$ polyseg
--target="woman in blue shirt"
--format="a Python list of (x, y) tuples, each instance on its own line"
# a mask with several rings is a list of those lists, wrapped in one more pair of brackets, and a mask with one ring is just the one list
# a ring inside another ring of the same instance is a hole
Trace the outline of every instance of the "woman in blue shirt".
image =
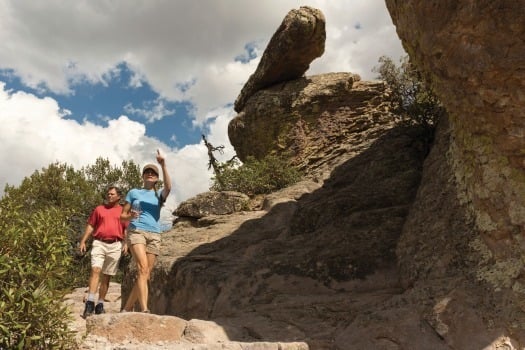
[(122, 311), (133, 311), (134, 304), (138, 301), (142, 312), (149, 312), (148, 303), (148, 281), (157, 257), (160, 252), (160, 211), (171, 190), (171, 182), (164, 159), (157, 150), (156, 159), (162, 170), (164, 187), (157, 190), (157, 183), (159, 179), (159, 168), (154, 164), (147, 164), (142, 170), (143, 188), (130, 190), (126, 196), (126, 201), (120, 219), (127, 221), (131, 220), (128, 227), (127, 244), (137, 265), (137, 279)]

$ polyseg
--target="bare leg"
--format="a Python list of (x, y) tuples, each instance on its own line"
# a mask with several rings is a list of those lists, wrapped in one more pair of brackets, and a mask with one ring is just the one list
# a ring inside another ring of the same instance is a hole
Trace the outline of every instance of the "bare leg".
[(128, 311), (133, 311), (134, 306), (137, 300), (137, 289), (136, 284), (135, 282), (126, 302), (125, 306), (124, 306), (123, 310)]
[(148, 309), (148, 283), (152, 269), (155, 263), (156, 256), (153, 254), (146, 253), (145, 245), (141, 244), (136, 244), (131, 246), (131, 251), (137, 265), (137, 279), (123, 309), (127, 311), (131, 311), (134, 305), (138, 300), (141, 310), (143, 311)]
[(102, 274), (102, 278), (100, 278), (99, 296), (99, 300), (105, 300), (105, 298), (107, 294), (109, 288), (109, 284), (111, 276), (110, 275)]
[(97, 290), (99, 282), (101, 269), (100, 267), (92, 267), (91, 274), (89, 280), (89, 293), (91, 293), (95, 294)]

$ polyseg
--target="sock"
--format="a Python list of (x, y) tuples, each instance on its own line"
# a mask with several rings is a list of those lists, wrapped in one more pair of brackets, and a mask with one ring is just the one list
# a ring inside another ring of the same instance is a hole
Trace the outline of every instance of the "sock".
[(93, 301), (94, 303), (95, 297), (95, 293), (88, 293), (88, 294), (87, 300), (89, 301)]
[(103, 299), (99, 299), (98, 302), (98, 304), (103, 304), (104, 300)]

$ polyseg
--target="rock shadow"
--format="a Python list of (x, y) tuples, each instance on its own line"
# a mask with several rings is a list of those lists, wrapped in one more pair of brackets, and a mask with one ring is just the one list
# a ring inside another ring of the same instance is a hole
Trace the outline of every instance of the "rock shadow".
[[(333, 340), (334, 333), (350, 324), (358, 314), (382, 304), (401, 291), (397, 274), (395, 249), (404, 223), (419, 186), (426, 149), (420, 137), (421, 130), (417, 127), (399, 126), (387, 131), (365, 150), (333, 170), (329, 179), (316, 191), (275, 205), (262, 217), (243, 222), (235, 231), (220, 239), (198, 246), (185, 256), (175, 260), (165, 272), (156, 274), (154, 283), (159, 302), (151, 307), (157, 312), (189, 319), (213, 320), (223, 326), (234, 341), (307, 341), (314, 348), (321, 348)], [(213, 225), (206, 229), (214, 230)]]

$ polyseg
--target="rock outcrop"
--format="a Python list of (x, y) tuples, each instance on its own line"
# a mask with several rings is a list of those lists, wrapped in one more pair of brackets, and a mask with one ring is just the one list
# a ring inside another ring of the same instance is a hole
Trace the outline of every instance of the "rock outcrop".
[[(150, 280), (150, 308), (155, 314), (180, 317), (183, 324), (194, 318), (209, 321), (218, 326), (225, 342), (260, 343), (289, 343), (314, 349), (522, 349), (525, 341), (521, 236), (525, 216), (521, 162), (523, 117), (523, 21), (517, 21), (521, 7), (510, 1), (455, 1), (435, 2), (386, 0), (410, 55), (426, 70), (451, 115), (439, 122), (431, 154), (420, 140), (418, 127), (398, 124), (388, 102), (388, 89), (380, 82), (364, 82), (349, 72), (303, 78), (303, 68), (286, 77), (271, 71), (266, 58), (240, 94), (236, 104), (237, 117), (230, 123), (229, 136), (240, 157), (285, 154), (308, 174), (307, 180), (267, 196), (261, 210), (204, 215), (209, 209), (191, 208), (202, 225), (181, 221), (163, 236), (162, 251)], [(273, 37), (268, 48), (280, 47), (280, 38), (288, 38), (283, 29), (306, 23), (309, 29), (319, 15), (302, 17), (294, 13)], [(305, 41), (295, 52), (318, 52), (319, 43)], [(126, 274), (123, 286), (124, 301), (133, 283), (133, 273)], [(489, 34), (506, 27), (508, 37), (495, 42)], [(152, 323), (166, 316), (140, 315)], [(304, 68), (316, 57), (313, 53), (300, 62)], [(504, 78), (515, 90), (504, 89)], [(515, 76), (505, 75), (499, 68), (506, 68)], [(264, 57), (279, 57), (265, 51)]]
[[(447, 122), (450, 126), (448, 141), (435, 146), (447, 158), (439, 164), (427, 162), (427, 171), (446, 170), (441, 178), (443, 189), (441, 193), (431, 190), (433, 184), (439, 184), (429, 176), (425, 179), (398, 248), (403, 279), (407, 285), (411, 283), (435, 284), (437, 280), (466, 276), (482, 281), (487, 292), (483, 306), (494, 305), (494, 310), (484, 309), (486, 324), (498, 324), (506, 329), (500, 334), (512, 334), (511, 338), (524, 344), (525, 320), (524, 238), (525, 220), (525, 23), (523, 19), (523, 1), (474, 1), (468, 0), (431, 2), (415, 0), (404, 1), (386, 0), (387, 5), (399, 35), (412, 60), (429, 78), (437, 94), (448, 110), (450, 117)], [(434, 223), (427, 220), (429, 210), (441, 214)], [(432, 197), (441, 199), (431, 204)]]
[(497, 290), (511, 287), (519, 293), (518, 299), (525, 297), (521, 272), (523, 268), (523, 234), (525, 227), (525, 24), (523, 18), (523, 2), (503, 0), (497, 1), (476, 1), (468, 0), (431, 2), (415, 0), (404, 1), (388, 0), (386, 2), (400, 37), (411, 58), (431, 80), (437, 94), (450, 113), (451, 142), (446, 150), (456, 184), (458, 200), (467, 207), (467, 220), (473, 219), (478, 235), (478, 246), (482, 246), (488, 255), (486, 264), (480, 264), (478, 275)]
[(301, 77), (307, 70), (312, 60), (323, 55), (326, 36), (324, 15), (318, 10), (307, 6), (303, 6), (296, 10), (292, 10), (288, 13), (279, 27), (272, 37), (256, 69), (244, 86), (234, 104), (234, 109), (238, 112), (242, 110), (247, 100), (257, 91), (282, 82), (291, 80)]
[(163, 235), (163, 252), (151, 281), (151, 289), (157, 291), (151, 301), (151, 308), (155, 313), (176, 315), (185, 319), (194, 318), (212, 320), (221, 325), (244, 329), (253, 341), (306, 341), (311, 348), (345, 349), (344, 341), (334, 346), (335, 337), (365, 309), (372, 310), (401, 292), (395, 267), (395, 247), (419, 182), (423, 156), (414, 139), (416, 130), (400, 127), (387, 130), (373, 142), (359, 154), (340, 165), (324, 183), (305, 181), (274, 194), (267, 202), (265, 210), (230, 214), (216, 219), (214, 224), (202, 228), (176, 224), (173, 230)]
[(249, 202), (249, 197), (242, 193), (231, 191), (224, 191), (222, 192), (213, 191), (202, 193), (181, 203), (173, 213), (173, 214), (181, 219), (198, 219), (209, 216), (230, 214), (247, 209)]
[(322, 176), (341, 162), (354, 156), (366, 148), (386, 129), (393, 127), (397, 117), (390, 112), (389, 92), (383, 82), (361, 81), (359, 76), (349, 73), (331, 73), (321, 75), (305, 77), (283, 83), (258, 91), (247, 101), (244, 109), (230, 122), (228, 130), (230, 140), (241, 160), (245, 160), (249, 155), (259, 159), (269, 154), (275, 154), (289, 158), (298, 168), (309, 174), (317, 174)]

